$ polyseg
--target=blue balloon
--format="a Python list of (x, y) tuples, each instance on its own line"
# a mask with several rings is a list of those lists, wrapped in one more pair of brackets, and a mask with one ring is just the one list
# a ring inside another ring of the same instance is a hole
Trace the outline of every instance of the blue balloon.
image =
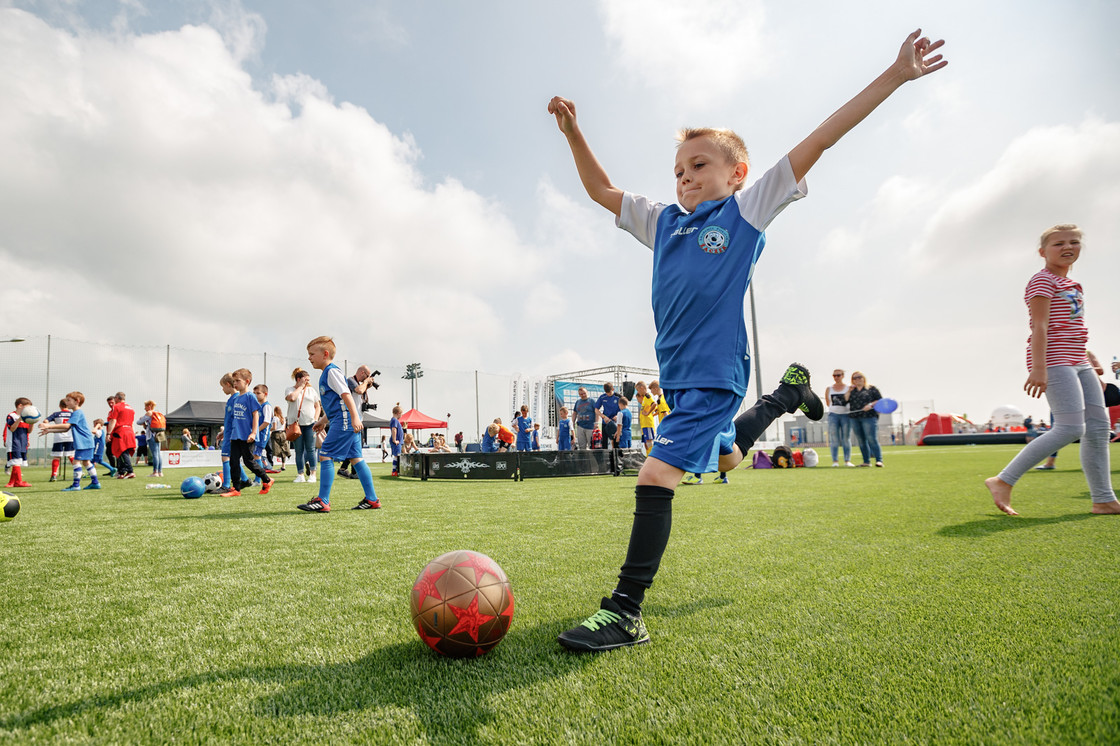
[(898, 407), (898, 401), (888, 398), (883, 398), (876, 401), (873, 406), (876, 411), (883, 414), (889, 414), (895, 411)]
[(181, 493), (184, 498), (192, 499), (199, 498), (204, 494), (206, 490), (204, 482), (200, 477), (192, 476), (185, 479), (181, 485)]

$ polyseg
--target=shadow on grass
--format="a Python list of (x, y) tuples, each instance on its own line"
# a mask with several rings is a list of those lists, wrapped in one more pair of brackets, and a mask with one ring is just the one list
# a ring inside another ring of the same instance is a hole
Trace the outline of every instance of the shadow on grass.
[[(89, 716), (98, 717), (97, 712), (122, 708), (141, 710), (151, 701), (166, 698), (174, 701), (194, 689), (230, 690), (229, 682), (265, 683), (276, 689), (248, 705), (255, 717), (278, 718), (335, 716), (357, 711), (404, 708), (414, 712), (418, 729), (432, 743), (457, 743), (477, 741), (480, 730), (497, 717), (488, 707), (489, 699), (507, 692), (530, 687), (543, 680), (566, 676), (594, 662), (596, 656), (569, 654), (554, 641), (560, 625), (552, 622), (527, 629), (514, 627), (496, 650), (477, 660), (442, 659), (418, 639), (377, 649), (356, 660), (333, 664), (290, 664), (245, 667), (186, 676), (124, 691), (99, 694), (0, 719), (0, 733)], [(205, 730), (204, 722), (195, 726)]]
[(1004, 532), (1004, 531), (1090, 519), (1094, 517), (1091, 513), (1086, 512), (1077, 514), (1040, 518), (1034, 518), (1026, 516), (1010, 516), (1002, 515), (951, 526), (946, 526), (937, 531), (939, 535), (954, 538), (980, 538)]
[(155, 520), (189, 521), (202, 520), (234, 520), (260, 518), (291, 517), (307, 515), (306, 513), (296, 510), (293, 505), (292, 510), (286, 510), (270, 512), (248, 511), (225, 513), (215, 513), (198, 515), (156, 516)]

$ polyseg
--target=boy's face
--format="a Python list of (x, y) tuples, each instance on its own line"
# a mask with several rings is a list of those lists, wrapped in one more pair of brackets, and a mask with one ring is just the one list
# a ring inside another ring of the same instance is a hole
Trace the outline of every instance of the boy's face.
[(233, 379), (233, 386), (234, 390), (240, 393), (244, 393), (246, 391), (248, 384), (244, 379), (235, 376)]
[(232, 384), (228, 382), (222, 382), (221, 385), (223, 393), (227, 395), (227, 396), (233, 394), (235, 390)]
[(263, 404), (267, 398), (267, 394), (259, 389), (256, 389), (254, 393), (258, 402)]
[(331, 357), (326, 349), (320, 346), (308, 347), (308, 359), (313, 368), (319, 370), (323, 370), (331, 362)]
[(63, 401), (65, 408), (73, 410), (80, 406), (74, 398), (66, 396)]
[(682, 143), (677, 150), (675, 165), (677, 201), (687, 212), (693, 212), (701, 202), (721, 200), (733, 194), (746, 178), (747, 168), (746, 163), (731, 163), (709, 137), (697, 137)]

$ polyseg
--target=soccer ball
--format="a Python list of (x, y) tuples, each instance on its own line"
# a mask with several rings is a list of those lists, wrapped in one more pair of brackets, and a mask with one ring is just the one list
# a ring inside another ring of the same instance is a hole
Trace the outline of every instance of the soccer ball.
[(185, 478), (181, 485), (181, 493), (184, 498), (192, 499), (201, 497), (206, 491), (205, 485), (202, 478), (195, 476)]
[(10, 493), (4, 492), (0, 492), (0, 505), (2, 505), (2, 512), (0, 512), (0, 522), (12, 521), (20, 511), (21, 504), (18, 497)]
[(420, 637), (431, 649), (442, 655), (453, 658), (479, 657), (494, 648), (506, 634), (511, 624), (514, 610), (514, 599), (510, 583), (500, 566), (484, 554), (467, 550), (457, 550), (440, 556), (428, 563), (417, 579), (411, 591), (411, 605), (413, 621)]
[(202, 478), (206, 494), (216, 494), (223, 491), (223, 474), (219, 472), (208, 474)]
[(25, 424), (32, 425), (41, 420), (42, 416), (39, 410), (32, 405), (27, 405), (20, 410), (20, 417)]

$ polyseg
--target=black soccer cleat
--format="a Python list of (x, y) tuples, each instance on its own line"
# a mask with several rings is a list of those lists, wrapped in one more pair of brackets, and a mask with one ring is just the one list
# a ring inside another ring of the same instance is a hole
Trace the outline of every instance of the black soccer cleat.
[(323, 513), (330, 512), (330, 508), (329, 504), (322, 501), (319, 497), (316, 497), (307, 503), (297, 505), (297, 509), (308, 512), (318, 512)]
[(351, 509), (354, 510), (364, 510), (379, 509), (382, 507), (379, 499), (371, 500), (365, 498)]
[(622, 647), (648, 643), (650, 638), (640, 614), (633, 615), (625, 611), (611, 598), (602, 598), (600, 610), (579, 625), (560, 634), (557, 639), (562, 646), (574, 652), (599, 652)]
[(798, 363), (791, 363), (781, 379), (780, 384), (791, 386), (796, 389), (800, 403), (796, 408), (804, 412), (810, 420), (817, 421), (822, 420), (824, 413), (824, 408), (820, 399), (812, 390), (810, 386), (810, 375), (807, 368)]

